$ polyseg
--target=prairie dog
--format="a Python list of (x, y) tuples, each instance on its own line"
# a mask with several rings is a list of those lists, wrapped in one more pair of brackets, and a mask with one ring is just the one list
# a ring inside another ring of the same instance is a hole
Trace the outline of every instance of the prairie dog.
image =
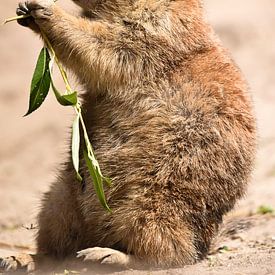
[(18, 14), (30, 13), (33, 17), (23, 23), (39, 33), (40, 28), (46, 34), (63, 64), (75, 74), (86, 91), (83, 100), (85, 120), (96, 155), (104, 173), (112, 179), (112, 187), (104, 190), (113, 213), (106, 212), (99, 203), (85, 165), (82, 160), (81, 170), (86, 182), (84, 187), (75, 178), (70, 156), (58, 178), (44, 198), (39, 216), (39, 230), (37, 238), (38, 253), (57, 258), (79, 255), (87, 260), (110, 264), (132, 265), (136, 262), (143, 262), (153, 266), (172, 267), (194, 263), (206, 256), (212, 239), (216, 234), (224, 214), (231, 210), (237, 201), (244, 194), (251, 172), (255, 151), (255, 123), (250, 96), (244, 78), (203, 17), (202, 6), (200, 0), (103, 0), (99, 1), (75, 0), (83, 9), (84, 17), (75, 17), (67, 13), (51, 0), (31, 0), (19, 5)]

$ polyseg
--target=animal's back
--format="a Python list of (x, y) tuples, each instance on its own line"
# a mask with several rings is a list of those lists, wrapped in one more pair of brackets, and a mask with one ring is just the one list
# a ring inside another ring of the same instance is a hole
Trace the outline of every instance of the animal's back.
[(96, 154), (106, 174), (110, 175), (113, 180), (113, 186), (105, 191), (114, 214), (110, 215), (100, 207), (95, 196), (92, 207), (90, 200), (93, 186), (83, 195), (84, 215), (93, 220), (90, 233), (101, 241), (95, 245), (118, 248), (128, 253), (134, 254), (147, 260), (163, 264), (174, 265), (188, 263), (207, 254), (211, 240), (216, 232), (224, 214), (232, 209), (236, 201), (244, 194), (251, 170), (254, 156), (255, 129), (254, 118), (251, 111), (251, 104), (246, 85), (239, 71), (218, 44), (198, 54), (182, 63), (181, 67), (168, 78), (156, 84), (139, 87), (134, 98), (130, 101), (106, 97), (99, 99), (92, 115), (91, 134)]

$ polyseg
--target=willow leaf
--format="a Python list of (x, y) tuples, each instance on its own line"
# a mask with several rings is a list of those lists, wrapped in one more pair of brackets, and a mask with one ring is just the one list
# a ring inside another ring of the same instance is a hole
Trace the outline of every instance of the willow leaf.
[(95, 190), (95, 191), (100, 202), (104, 208), (110, 212), (111, 212), (111, 210), (108, 205), (106, 201), (106, 200), (103, 187), (103, 181), (98, 169), (98, 167), (93, 165), (93, 159), (90, 154), (90, 153), (85, 150), (84, 151), (84, 155), (85, 161), (87, 165), (89, 172), (92, 178)]
[(51, 85), (57, 100), (62, 106), (73, 106), (77, 104), (77, 92), (75, 92), (68, 94), (63, 95), (58, 91), (53, 82), (53, 70), (54, 58), (52, 58), (49, 65), (50, 69), (51, 81)]
[[(107, 177), (103, 177), (104, 182), (106, 182), (109, 187), (112, 185), (111, 179)], [(101, 172), (100, 170), (100, 174), (102, 175)]]
[(88, 150), (90, 155), (90, 159), (92, 163), (92, 164), (96, 169), (99, 176), (103, 182), (107, 183), (108, 186), (111, 186), (111, 179), (107, 177), (104, 177), (102, 173), (98, 162), (95, 156), (93, 151), (92, 146), (89, 140), (88, 135), (85, 135), (84, 133), (85, 144), (86, 142), (87, 150)]
[(72, 132), (72, 159), (74, 168), (76, 172), (77, 178), (80, 181), (82, 181), (82, 178), (79, 173), (79, 156), (80, 140), (79, 123), (80, 119), (80, 115), (78, 113), (73, 123)]
[(49, 64), (50, 60), (50, 56), (47, 49), (43, 47), (39, 55), (34, 73), (32, 78), (30, 96), (29, 103), (29, 107), (27, 113), (26, 112), (25, 117), (34, 111), (39, 108), (44, 101), (49, 91), (51, 79), (50, 75)]

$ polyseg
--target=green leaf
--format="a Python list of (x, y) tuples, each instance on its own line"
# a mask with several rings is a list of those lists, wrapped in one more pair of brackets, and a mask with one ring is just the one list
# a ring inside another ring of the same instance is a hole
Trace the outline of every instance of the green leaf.
[(267, 214), (273, 214), (275, 211), (272, 207), (266, 205), (262, 205), (257, 209), (257, 213), (260, 214), (264, 215)]
[(63, 106), (73, 106), (77, 104), (77, 92), (74, 92), (70, 94), (62, 95), (60, 93), (56, 88), (54, 85), (52, 79), (51, 81), (52, 88), (53, 90), (55, 95), (58, 102)]
[(72, 132), (72, 155), (73, 165), (77, 175), (77, 179), (82, 182), (82, 178), (79, 173), (79, 155), (80, 141), (79, 124), (80, 114), (78, 113), (73, 123)]
[[(109, 187), (112, 185), (111, 179), (107, 177), (103, 177), (104, 182), (106, 182)], [(100, 172), (100, 173), (102, 177), (101, 170)]]
[(29, 101), (29, 108), (27, 112), (24, 116), (28, 115), (34, 111), (39, 108), (45, 99), (49, 91), (50, 85), (51, 80), (49, 67), (50, 57), (48, 50), (44, 47), (41, 51), (39, 55), (35, 70), (33, 76), (31, 84), (30, 98)]
[(84, 132), (84, 137), (87, 149), (87, 150), (90, 154), (91, 160), (94, 167), (96, 167), (98, 173), (100, 177), (103, 182), (107, 183), (108, 186), (111, 186), (111, 179), (107, 177), (104, 177), (101, 171), (99, 164), (94, 155), (91, 143), (90, 144), (89, 138), (86, 132), (86, 129), (83, 128)]
[(77, 92), (74, 92), (70, 94), (63, 95), (58, 91), (53, 82), (53, 77), (52, 73), (53, 69), (54, 59), (52, 58), (49, 65), (50, 69), (51, 81), (51, 85), (57, 100), (62, 106), (71, 106), (76, 105), (78, 100), (77, 99)]
[(99, 172), (98, 166), (95, 166), (93, 162), (94, 162), (94, 158), (91, 155), (89, 151), (88, 153), (85, 149), (84, 151), (84, 158), (86, 162), (89, 172), (93, 180), (94, 188), (100, 202), (104, 208), (110, 212), (111, 212), (111, 210), (107, 204), (104, 192), (103, 185), (103, 181), (101, 176)]
[(224, 253), (230, 251), (229, 247), (225, 245), (226, 246), (219, 247), (218, 250), (220, 253)]

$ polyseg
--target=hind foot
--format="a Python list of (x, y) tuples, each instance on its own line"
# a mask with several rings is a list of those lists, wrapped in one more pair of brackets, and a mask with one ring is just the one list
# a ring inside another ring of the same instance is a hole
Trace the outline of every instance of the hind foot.
[(83, 258), (84, 261), (91, 261), (91, 262), (104, 264), (118, 266), (123, 267), (127, 267), (133, 264), (133, 256), (125, 254), (125, 253), (112, 249), (108, 248), (94, 247), (95, 248), (90, 248), (82, 250), (76, 253), (78, 258)]
[(0, 258), (0, 272), (14, 271), (18, 271), (33, 272), (35, 269), (35, 263), (32, 255), (26, 254), (19, 254), (16, 256), (12, 256), (4, 258)]

